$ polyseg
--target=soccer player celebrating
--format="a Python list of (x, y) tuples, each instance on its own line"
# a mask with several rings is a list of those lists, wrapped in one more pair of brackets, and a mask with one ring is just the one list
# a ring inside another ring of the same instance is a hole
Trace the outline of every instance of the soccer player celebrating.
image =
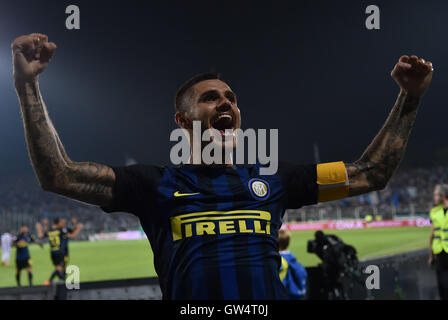
[[(280, 163), (276, 175), (260, 175), (260, 164), (242, 166), (193, 164), (170, 167), (147, 165), (135, 165), (127, 167), (115, 167), (89, 162), (75, 162), (67, 155), (50, 118), (39, 88), (38, 76), (48, 65), (56, 47), (44, 34), (32, 34), (19, 37), (12, 44), (15, 86), (21, 106), (28, 150), (32, 164), (41, 186), (45, 190), (101, 207), (107, 212), (126, 211), (138, 216), (154, 252), (154, 261), (164, 299), (287, 299), (287, 294), (279, 278), (280, 258), (277, 239), (284, 210), (361, 194), (384, 188), (402, 159), (411, 129), (414, 123), (420, 102), (431, 81), (433, 71), (432, 64), (414, 56), (401, 56), (391, 74), (400, 87), (398, 98), (383, 127), (359, 159), (353, 163), (340, 162), (306, 165)], [(200, 121), (203, 129), (216, 128), (224, 137), (226, 129), (239, 129), (241, 122), (236, 96), (227, 83), (220, 80), (218, 74), (202, 74), (191, 79), (178, 90), (175, 99), (175, 122), (192, 136), (194, 121)], [(191, 148), (193, 160), (201, 149)]]
[(74, 229), (68, 228), (66, 226), (66, 220), (61, 218), (55, 218), (53, 221), (53, 227), (49, 230), (43, 230), (40, 224), (36, 224), (36, 230), (37, 228), (39, 238), (48, 238), (49, 240), (51, 255), (51, 259), (55, 269), (48, 280), (43, 284), (47, 285), (51, 284), (54, 278), (57, 277), (61, 280), (65, 280), (65, 269), (69, 259), (68, 254), (68, 240), (76, 237), (81, 230), (83, 226), (81, 223), (77, 223)]
[(16, 238), (12, 244), (17, 248), (16, 255), (16, 277), (17, 285), (21, 286), (20, 276), (22, 269), (26, 269), (28, 274), (29, 286), (32, 286), (32, 271), (30, 255), (28, 245), (35, 242), (35, 237), (29, 233), (28, 227), (26, 225), (22, 225), (20, 230), (20, 234)]

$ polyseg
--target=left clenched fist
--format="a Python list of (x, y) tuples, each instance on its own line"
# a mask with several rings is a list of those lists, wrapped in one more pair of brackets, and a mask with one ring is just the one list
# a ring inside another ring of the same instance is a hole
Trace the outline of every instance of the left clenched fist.
[(400, 87), (403, 93), (416, 97), (422, 97), (431, 83), (433, 71), (432, 63), (416, 56), (412, 55), (411, 57), (407, 56), (402, 56), (397, 63), (391, 73), (392, 78), (395, 80)]

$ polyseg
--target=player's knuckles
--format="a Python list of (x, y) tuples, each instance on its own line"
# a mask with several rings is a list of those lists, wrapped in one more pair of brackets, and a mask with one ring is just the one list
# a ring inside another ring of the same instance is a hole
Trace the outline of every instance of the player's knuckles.
[(24, 50), (28, 51), (36, 49), (35, 48), (35, 44), (33, 38), (25, 36), (23, 37), (17, 38), (12, 44), (12, 45), (13, 50)]
[(415, 66), (418, 62), (418, 60), (416, 56), (411, 56), (408, 62), (410, 64), (413, 66)]
[(48, 36), (44, 34), (37, 33), (33, 33), (33, 34), (28, 35), (33, 38), (37, 41), (41, 41), (44, 42), (48, 41)]
[(422, 61), (419, 65), (419, 69), (421, 73), (428, 74), (430, 72), (432, 68), (425, 63), (423, 62)]
[(26, 44), (27, 40), (27, 38), (23, 36), (18, 38), (17, 38), (12, 42), (11, 46), (13, 49), (17, 49), (20, 48)]

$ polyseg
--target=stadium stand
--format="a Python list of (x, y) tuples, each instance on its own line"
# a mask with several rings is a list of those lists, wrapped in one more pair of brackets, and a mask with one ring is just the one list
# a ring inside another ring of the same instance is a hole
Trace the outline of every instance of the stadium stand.
[(83, 223), (84, 228), (76, 239), (81, 240), (87, 240), (89, 235), (105, 232), (115, 232), (131, 230), (137, 230), (140, 225), (138, 219), (131, 214), (121, 213), (106, 214), (99, 208), (81, 203), (43, 191), (39, 186), (37, 180), (32, 176), (22, 176), (4, 180), (0, 184), (0, 214), (2, 218), (2, 223), (0, 226), (0, 234), (8, 230), (14, 233), (18, 230), (22, 224), (27, 224), (33, 231), (36, 222), (46, 217), (50, 220), (55, 217), (66, 218), (69, 227), (71, 224), (71, 217), (76, 216), (79, 222)]
[(433, 190), (436, 184), (447, 181), (448, 177), (448, 167), (436, 167), (432, 168), (406, 169), (399, 169), (384, 190), (346, 199), (330, 202), (302, 208), (297, 210), (287, 210), (286, 221), (302, 221), (323, 220), (364, 219), (367, 215), (371, 215), (376, 218), (387, 219), (405, 218), (411, 216), (422, 216), (427, 217), (430, 209), (433, 205)]

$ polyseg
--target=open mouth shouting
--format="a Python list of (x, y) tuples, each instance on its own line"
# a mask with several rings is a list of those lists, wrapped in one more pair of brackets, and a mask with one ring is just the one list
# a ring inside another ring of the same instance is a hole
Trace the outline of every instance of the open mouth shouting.
[(235, 128), (235, 117), (229, 112), (224, 112), (226, 113), (221, 113), (217, 116), (211, 120), (211, 128), (213, 128), (219, 131), (222, 137), (231, 136), (233, 136), (233, 131)]

